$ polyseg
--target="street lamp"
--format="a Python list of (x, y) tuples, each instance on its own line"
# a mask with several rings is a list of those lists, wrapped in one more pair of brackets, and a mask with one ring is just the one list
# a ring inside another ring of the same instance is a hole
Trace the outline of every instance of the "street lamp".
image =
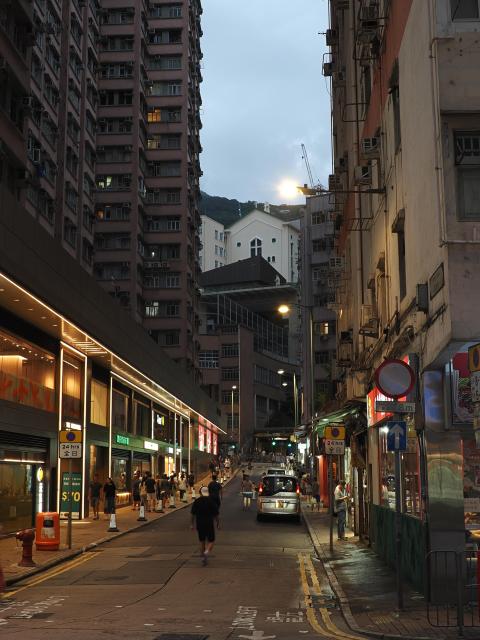
[[(299, 303), (292, 303), (291, 305), (285, 304), (281, 304), (277, 309), (282, 316), (287, 316), (293, 306), (308, 311), (308, 322), (309, 332), (308, 330), (309, 358), (310, 396), (310, 408), (312, 428), (312, 432), (313, 434), (315, 409), (314, 390), (314, 364), (313, 341), (313, 305), (303, 305)], [(313, 437), (312, 447), (313, 461), (315, 458), (315, 437)], [(297, 411), (297, 402), (295, 398), (295, 408)], [(294, 377), (294, 385), (296, 388), (296, 382)], [(295, 423), (297, 423), (297, 419), (295, 419)]]
[(233, 439), (234, 429), (234, 393), (237, 388), (237, 385), (232, 385), (231, 390), (231, 429), (232, 437)]

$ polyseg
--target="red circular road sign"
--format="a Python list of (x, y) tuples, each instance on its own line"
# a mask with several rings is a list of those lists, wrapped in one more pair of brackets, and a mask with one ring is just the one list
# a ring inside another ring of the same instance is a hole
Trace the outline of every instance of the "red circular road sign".
[(378, 389), (387, 397), (397, 399), (408, 395), (412, 390), (415, 383), (415, 374), (412, 368), (404, 361), (397, 359), (387, 359), (379, 366), (375, 372), (375, 379)]

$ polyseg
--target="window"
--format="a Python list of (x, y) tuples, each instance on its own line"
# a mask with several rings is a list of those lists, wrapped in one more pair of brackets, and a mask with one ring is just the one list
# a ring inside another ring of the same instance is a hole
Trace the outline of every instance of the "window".
[(219, 234), (218, 235), (218, 231), (216, 228), (215, 233), (215, 240), (218, 240)]
[(238, 343), (233, 343), (229, 344), (223, 344), (222, 347), (222, 358), (238, 357), (239, 353), (239, 347)]
[(314, 323), (314, 333), (317, 335), (334, 335), (336, 332), (336, 325), (334, 320), (328, 320), (330, 321), (318, 322)]
[(326, 215), (323, 213), (312, 213), (312, 225), (317, 225), (326, 222)]
[(393, 116), (394, 132), (395, 152), (399, 150), (401, 143), (401, 134), (400, 111), (399, 73), (398, 60), (394, 66), (390, 80), (390, 92), (392, 104)]
[(237, 242), (236, 246), (239, 247), (241, 247), (241, 242)]
[(253, 238), (250, 243), (250, 247), (251, 257), (260, 256), (262, 255), (262, 240), (258, 238)]
[(227, 414), (227, 429), (238, 428), (239, 424), (239, 414), (234, 412), (233, 417), (231, 412)]
[(238, 380), (239, 378), (239, 368), (237, 367), (228, 367), (226, 368), (222, 368), (221, 370), (222, 376), (222, 380)]
[(272, 243), (276, 243), (276, 238), (272, 238)]
[(225, 391), (226, 390), (222, 391), (222, 404), (229, 405), (231, 406), (232, 400), (232, 393), (233, 395), (233, 402), (234, 404), (238, 404), (239, 400), (239, 391), (237, 390)]
[(181, 107), (162, 108), (158, 107), (154, 107), (149, 109), (147, 118), (149, 123), (166, 122), (181, 122)]
[(182, 8), (180, 4), (154, 4), (150, 9), (149, 13), (151, 18), (180, 18), (182, 14)]
[(153, 96), (177, 96), (181, 95), (182, 91), (182, 84), (180, 80), (174, 80), (170, 81), (161, 81), (153, 82), (150, 86), (148, 91), (148, 95)]
[(479, 0), (450, 0), (451, 8), (451, 14), (452, 20), (479, 19), (480, 15), (479, 8)]
[(405, 234), (403, 230), (397, 232), (398, 244), (398, 258), (399, 280), (399, 286), (400, 300), (403, 300), (406, 294), (406, 271), (405, 248)]
[(97, 204), (96, 214), (96, 218), (101, 221), (122, 220), (130, 220), (130, 203), (118, 204)]
[(199, 351), (199, 364), (200, 368), (209, 369), (218, 368), (219, 354), (218, 350), (209, 350), (205, 351)]
[(93, 379), (92, 378), (91, 387), (91, 404), (90, 419), (92, 423), (106, 427), (107, 426), (108, 404), (108, 389), (107, 385), (101, 383)]
[(460, 132), (455, 132), (455, 159), (457, 178), (458, 204), (459, 217), (464, 220), (480, 218), (480, 131)]
[(316, 351), (315, 354), (315, 364), (327, 364), (330, 362), (331, 352), (329, 351)]

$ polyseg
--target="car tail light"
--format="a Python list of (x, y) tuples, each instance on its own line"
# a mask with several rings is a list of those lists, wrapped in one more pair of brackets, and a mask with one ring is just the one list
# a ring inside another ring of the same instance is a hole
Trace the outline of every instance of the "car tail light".
[(263, 493), (263, 485), (261, 482), (258, 488), (258, 493), (261, 494)]
[(300, 488), (297, 486), (296, 492), (298, 496), (300, 493)]

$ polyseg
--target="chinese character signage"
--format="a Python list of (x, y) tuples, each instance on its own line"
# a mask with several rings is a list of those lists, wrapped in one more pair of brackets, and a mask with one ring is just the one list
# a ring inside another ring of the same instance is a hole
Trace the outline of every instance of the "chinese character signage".
[(205, 428), (201, 425), (199, 425), (198, 430), (198, 447), (200, 451), (205, 451)]

